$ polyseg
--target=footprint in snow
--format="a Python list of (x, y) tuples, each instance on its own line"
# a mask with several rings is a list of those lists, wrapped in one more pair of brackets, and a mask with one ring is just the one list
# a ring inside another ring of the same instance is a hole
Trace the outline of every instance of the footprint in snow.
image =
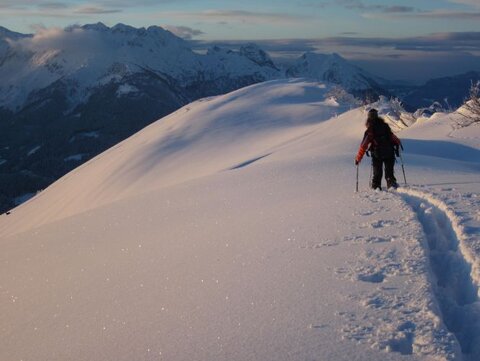
[(357, 211), (353, 212), (353, 215), (356, 216), (368, 216), (373, 215), (377, 212), (372, 210), (373, 211)]
[(380, 228), (391, 226), (395, 224), (395, 222), (391, 220), (378, 220), (369, 224), (370, 227), (375, 229)]
[(393, 238), (387, 238), (374, 236), (372, 237), (368, 237), (365, 239), (365, 243), (380, 243), (391, 242), (395, 239)]
[[(347, 236), (343, 237), (342, 242), (350, 242), (364, 244), (373, 244), (380, 243), (393, 242), (396, 240), (396, 236), (385, 237), (369, 236), (355, 236), (351, 235), (353, 236)], [(366, 226), (362, 228), (367, 228), (367, 226)]]
[(385, 277), (385, 275), (381, 272), (374, 272), (376, 273), (366, 274), (361, 274), (357, 275), (357, 279), (364, 282), (375, 283), (381, 283), (384, 281)]
[(306, 244), (299, 246), (300, 249), (319, 249), (325, 247), (331, 247), (336, 246), (340, 243), (339, 242), (335, 240), (328, 239), (318, 242), (319, 243), (310, 242)]

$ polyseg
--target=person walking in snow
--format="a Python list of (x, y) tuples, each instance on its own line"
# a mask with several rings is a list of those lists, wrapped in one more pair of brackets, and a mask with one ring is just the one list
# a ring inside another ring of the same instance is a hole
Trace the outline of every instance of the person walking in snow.
[(397, 188), (398, 186), (394, 173), (395, 155), (399, 156), (399, 147), (401, 147), (401, 143), (399, 139), (391, 130), (388, 124), (386, 124), (383, 118), (379, 117), (377, 109), (369, 109), (366, 125), (367, 129), (364, 134), (364, 136), (355, 159), (355, 165), (358, 165), (367, 151), (370, 152), (372, 159), (373, 177), (371, 181), (371, 185), (372, 189), (382, 189), (381, 184), (383, 169), (385, 169), (385, 177), (387, 184), (387, 188)]

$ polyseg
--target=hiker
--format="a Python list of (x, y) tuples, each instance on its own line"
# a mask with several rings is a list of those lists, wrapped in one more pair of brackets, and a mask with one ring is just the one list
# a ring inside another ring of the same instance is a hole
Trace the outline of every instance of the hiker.
[(395, 156), (399, 156), (399, 148), (401, 145), (399, 138), (393, 134), (388, 124), (386, 124), (383, 118), (379, 117), (377, 109), (369, 109), (366, 125), (367, 128), (355, 159), (355, 165), (358, 165), (366, 152), (370, 152), (372, 160), (373, 176), (371, 183), (372, 189), (377, 189), (381, 190), (381, 184), (383, 168), (385, 168), (385, 177), (387, 184), (387, 188), (397, 188), (398, 186), (394, 173)]

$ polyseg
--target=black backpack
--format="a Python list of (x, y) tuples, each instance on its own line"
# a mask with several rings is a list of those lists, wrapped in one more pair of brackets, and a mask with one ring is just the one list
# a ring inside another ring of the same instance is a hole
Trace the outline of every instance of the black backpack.
[(373, 139), (372, 143), (370, 147), (370, 151), (373, 157), (384, 160), (384, 159), (388, 159), (395, 158), (395, 154), (394, 145), (392, 141), (392, 133), (390, 128), (386, 123), (376, 124), (372, 126), (371, 131), (373, 135)]

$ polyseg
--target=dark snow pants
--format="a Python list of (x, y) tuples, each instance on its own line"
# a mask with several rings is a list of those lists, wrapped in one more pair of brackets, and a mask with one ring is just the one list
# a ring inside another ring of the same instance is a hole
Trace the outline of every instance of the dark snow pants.
[(397, 182), (394, 175), (394, 170), (395, 158), (382, 159), (374, 157), (372, 157), (372, 161), (373, 175), (371, 185), (373, 189), (381, 188), (381, 183), (383, 172), (383, 167), (385, 170), (385, 178), (387, 182), (387, 188), (391, 188), (389, 187), (394, 186), (398, 183)]

